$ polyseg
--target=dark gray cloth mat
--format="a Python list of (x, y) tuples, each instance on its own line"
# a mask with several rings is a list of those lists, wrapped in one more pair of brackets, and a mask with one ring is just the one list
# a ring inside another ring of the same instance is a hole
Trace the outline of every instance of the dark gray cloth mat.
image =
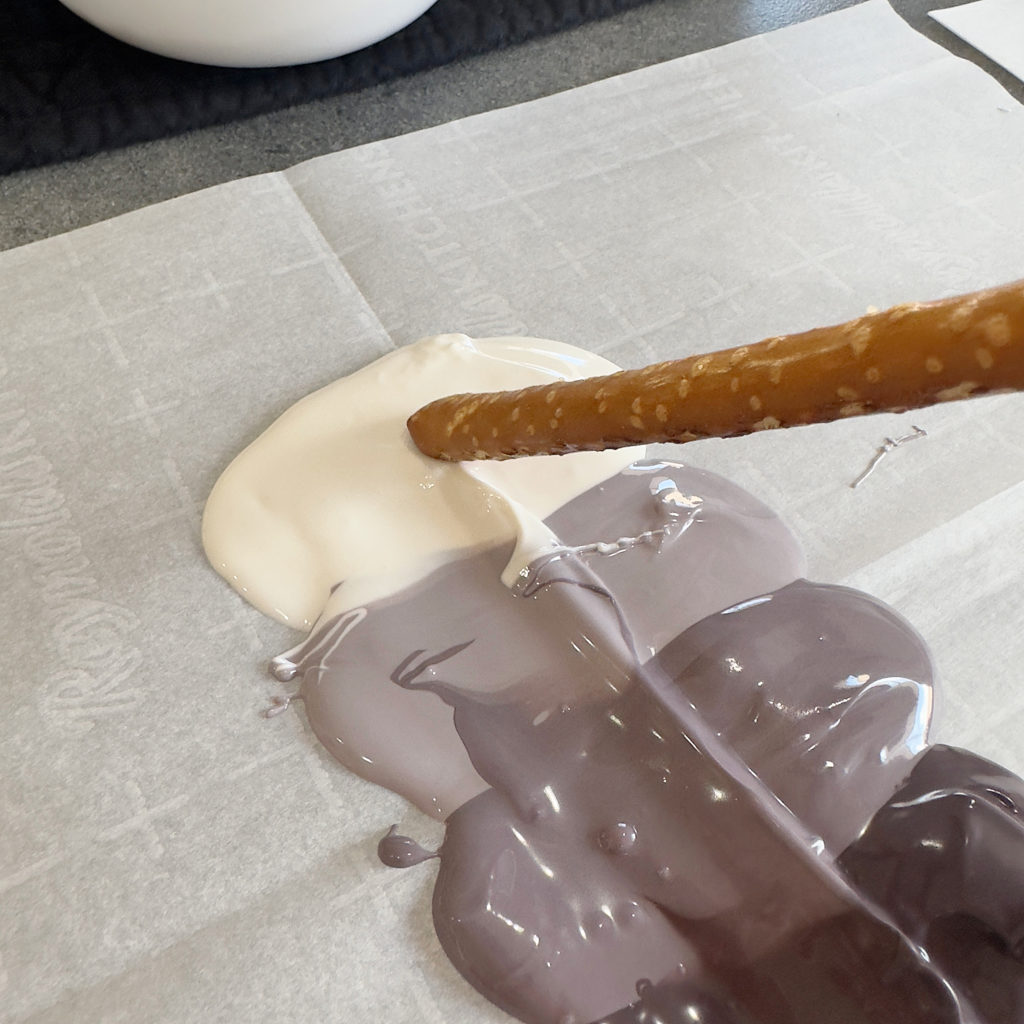
[(641, 5), (648, 0), (440, 0), (428, 12), (401, 32), (367, 49), (332, 60), (276, 69), (233, 69), (202, 66), (149, 54), (106, 36), (53, 0), (0, 0), (0, 173), (47, 164), (246, 117), (361, 88), (477, 54), (555, 32)]

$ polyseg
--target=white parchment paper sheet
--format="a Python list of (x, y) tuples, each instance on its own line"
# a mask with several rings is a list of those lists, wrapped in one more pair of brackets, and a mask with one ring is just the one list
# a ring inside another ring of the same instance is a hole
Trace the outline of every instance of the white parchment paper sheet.
[[(428, 918), (433, 866), (397, 873), (376, 863), (375, 842), (393, 820), (429, 845), (439, 828), (334, 765), (295, 712), (267, 721), (258, 715), (276, 689), (264, 664), (296, 637), (248, 608), (205, 564), (198, 537), (203, 498), (227, 461), (296, 398), (398, 345), (435, 332), (528, 333), (585, 345), (630, 366), (856, 316), (867, 307), (948, 294), (1024, 276), (1024, 111), (980, 71), (915, 34), (879, 0), (822, 19), (529, 104), (315, 160), (285, 173), (239, 181), (0, 255), (0, 523), (3, 704), (0, 725), (0, 1021), (37, 1024), (179, 1022), (499, 1022), (505, 1018), (458, 978), (437, 947)], [(896, 604), (929, 639), (945, 682), (938, 735), (1023, 770), (1024, 400), (1010, 395), (945, 408), (685, 447), (679, 455), (733, 476), (782, 510), (806, 544), (815, 578), (863, 587)], [(887, 434), (906, 433), (915, 422), (930, 436), (892, 454), (857, 491), (849, 487)]]

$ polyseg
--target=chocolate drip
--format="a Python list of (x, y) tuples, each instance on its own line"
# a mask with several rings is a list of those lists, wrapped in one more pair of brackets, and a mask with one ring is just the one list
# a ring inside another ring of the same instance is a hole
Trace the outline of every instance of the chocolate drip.
[(392, 825), (386, 835), (379, 841), (377, 850), (379, 859), (388, 867), (397, 868), (408, 868), (438, 857), (438, 851), (430, 851), (426, 849), (410, 837), (397, 833), (398, 825)]

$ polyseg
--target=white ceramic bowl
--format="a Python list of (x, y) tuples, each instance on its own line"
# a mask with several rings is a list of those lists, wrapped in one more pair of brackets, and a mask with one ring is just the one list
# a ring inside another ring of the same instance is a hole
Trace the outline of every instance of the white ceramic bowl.
[(303, 63), (334, 57), (363, 48), (401, 29), (427, 10), (436, 0), (60, 0), (67, 7), (98, 28), (119, 39), (155, 53), (199, 63), (232, 66), (272, 66)]

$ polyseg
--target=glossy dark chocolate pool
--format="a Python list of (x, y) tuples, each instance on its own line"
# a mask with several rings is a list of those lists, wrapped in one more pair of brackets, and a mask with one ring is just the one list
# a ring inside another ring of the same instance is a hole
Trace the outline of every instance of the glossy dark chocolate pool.
[[(422, 791), (424, 765), (437, 772), (440, 790), (468, 795), (446, 805), (441, 796), (418, 803), (447, 821), (434, 895), (434, 925), (449, 959), (486, 998), (529, 1024), (1020, 1024), (1024, 1020), (1024, 783), (966, 752), (928, 745), (933, 673), (926, 648), (906, 622), (880, 602), (853, 590), (805, 581), (797, 544), (767, 508), (722, 478), (664, 461), (638, 464), (559, 509), (547, 522), (563, 546), (533, 561), (511, 589), (499, 580), (510, 546), (458, 557), (403, 592), (318, 625), (307, 642), (275, 663), (281, 679), (297, 678), (311, 724), (320, 740), (348, 767), (406, 794)], [(431, 851), (390, 833), (381, 843), (381, 858), (393, 866), (433, 863)], [(460, 787), (440, 785), (445, 772), (472, 780)]]

